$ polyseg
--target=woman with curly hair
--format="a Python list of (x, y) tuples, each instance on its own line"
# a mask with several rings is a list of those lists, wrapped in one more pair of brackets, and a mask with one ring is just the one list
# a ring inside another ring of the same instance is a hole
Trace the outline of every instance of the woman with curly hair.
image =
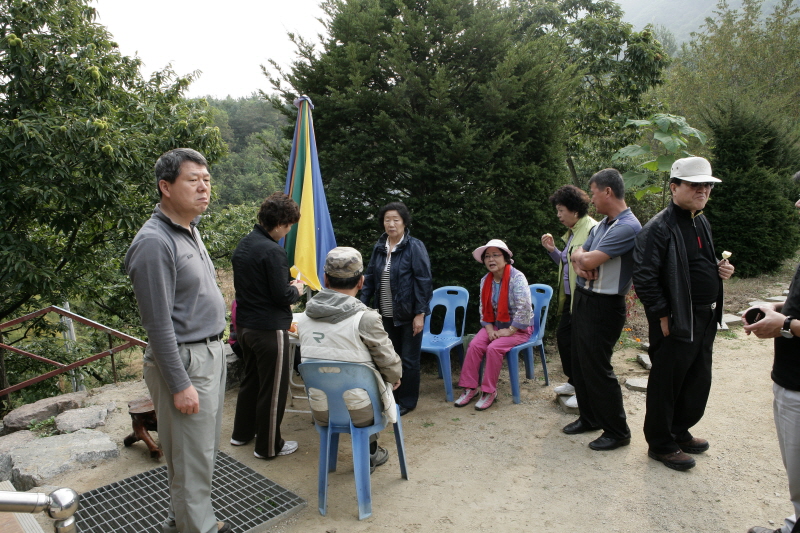
[(561, 316), (557, 332), (557, 343), (563, 370), (568, 378), (568, 382), (554, 388), (556, 393), (571, 396), (565, 404), (569, 407), (578, 407), (574, 387), (572, 382), (571, 327), (571, 295), (575, 292), (576, 276), (570, 258), (573, 250), (585, 243), (591, 229), (598, 223), (593, 218), (587, 215), (590, 202), (588, 195), (582, 190), (572, 185), (565, 185), (558, 189), (548, 200), (556, 208), (558, 220), (567, 227), (567, 231), (561, 238), (565, 245), (563, 249), (557, 249), (552, 234), (546, 234), (541, 237), (541, 242), (554, 262), (558, 265), (558, 287), (556, 292), (558, 296), (558, 306), (557, 311)]
[(288, 332), (293, 318), (291, 305), (299, 299), (304, 289), (303, 281), (291, 280), (286, 252), (278, 243), (300, 219), (299, 205), (284, 193), (277, 192), (264, 199), (258, 214), (258, 222), (250, 233), (240, 241), (232, 256), (237, 312), (236, 321), (237, 339), (243, 350), (244, 373), (238, 396), (231, 445), (242, 446), (256, 437), (254, 454), (257, 458), (268, 459), (292, 453), (298, 449), (298, 442), (282, 440), (280, 427), (285, 409), (291, 369)]

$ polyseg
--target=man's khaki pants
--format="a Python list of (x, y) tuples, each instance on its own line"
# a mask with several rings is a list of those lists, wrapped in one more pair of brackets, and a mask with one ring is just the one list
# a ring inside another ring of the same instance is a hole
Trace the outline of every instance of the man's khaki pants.
[(144, 355), (143, 375), (153, 401), (158, 420), (158, 436), (168, 468), (170, 503), (167, 524), (175, 524), (175, 530), (181, 533), (212, 533), (217, 531), (217, 522), (211, 502), (211, 483), (216, 454), (219, 448), (227, 368), (222, 341), (179, 345), (179, 354), (199, 397), (199, 413), (188, 415), (180, 413), (174, 406), (173, 396), (154, 361), (149, 346)]

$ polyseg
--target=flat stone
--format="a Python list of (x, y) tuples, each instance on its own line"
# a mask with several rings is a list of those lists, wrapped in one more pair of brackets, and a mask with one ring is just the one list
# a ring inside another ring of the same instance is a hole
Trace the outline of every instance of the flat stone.
[(640, 345), (643, 350), (649, 350), (650, 344), (649, 342), (641, 342)]
[(629, 390), (647, 392), (647, 387), (648, 379), (644, 378), (628, 378), (625, 383), (626, 386)]
[(17, 431), (27, 429), (32, 422), (37, 421), (42, 421), (59, 414), (67, 410), (83, 407), (88, 394), (86, 391), (61, 395), (40, 400), (36, 402), (22, 406), (10, 412), (3, 420), (3, 424), (7, 432)]
[(43, 484), (53, 477), (81, 468), (86, 464), (119, 457), (118, 447), (107, 434), (96, 430), (81, 429), (73, 433), (52, 436), (38, 440), (35, 446), (19, 447), (11, 451), (12, 469), (12, 482), (16, 489), (24, 491)]
[(741, 317), (736, 315), (728, 314), (723, 314), (721, 319), (723, 324), (726, 324), (729, 328), (743, 325), (741, 321)]
[(725, 323), (724, 322), (720, 324), (717, 324), (717, 330), (720, 331), (725, 331), (729, 330), (729, 326)]
[(22, 430), (0, 438), (0, 481), (6, 481), (11, 479), (12, 473), (12, 468), (11, 451), (22, 446), (28, 446), (30, 442), (38, 439), (37, 435), (31, 431), (27, 430)]
[(783, 295), (788, 296), (789, 292), (788, 288), (787, 290), (786, 288), (783, 292)]
[(55, 424), (59, 433), (71, 433), (83, 428), (93, 429), (99, 426), (104, 426), (108, 414), (116, 409), (116, 405), (112, 402), (107, 405), (98, 405), (77, 409), (72, 409), (59, 414), (55, 419)]
[(785, 302), (786, 300), (786, 296), (784, 295), (782, 296), (774, 296), (767, 298), (767, 301), (772, 302)]
[(637, 360), (641, 366), (648, 370), (652, 369), (652, 364), (649, 355), (646, 353), (638, 353), (637, 356)]
[(569, 395), (558, 395), (558, 402), (561, 408), (565, 413), (570, 414), (580, 414), (579, 408), (569, 407), (566, 405), (566, 401), (572, 396)]
[(770, 306), (771, 307), (774, 302), (767, 301), (763, 300), (756, 300), (758, 301), (753, 301), (749, 302), (749, 306), (752, 307)]

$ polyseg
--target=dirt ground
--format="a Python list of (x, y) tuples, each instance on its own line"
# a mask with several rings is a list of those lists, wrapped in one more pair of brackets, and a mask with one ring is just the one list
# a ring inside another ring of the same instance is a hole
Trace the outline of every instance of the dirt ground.
[[(740, 328), (718, 337), (715, 345), (714, 380), (706, 415), (693, 432), (711, 442), (710, 451), (698, 456), (696, 469), (678, 473), (647, 457), (647, 448), (641, 430), (645, 413), (645, 394), (622, 389), (633, 437), (631, 445), (611, 452), (594, 452), (586, 446), (597, 434), (566, 436), (560, 429), (576, 417), (562, 412), (551, 389), (564, 379), (555, 349), (550, 347), (550, 387), (544, 385), (537, 361), (536, 379), (522, 383), (522, 404), (513, 405), (505, 369), (500, 381), (498, 402), (486, 412), (475, 411), (472, 405), (460, 409), (445, 401), (443, 384), (436, 376), (432, 360), (426, 362), (419, 407), (403, 418), (410, 480), (401, 479), (392, 435), (381, 436), (381, 443), (391, 451), (390, 460), (372, 475), (373, 517), (358, 522), (349, 437), (341, 438), (338, 471), (330, 476), (328, 515), (322, 517), (317, 510), (317, 471), (318, 437), (308, 414), (288, 412), (282, 426), (284, 438), (300, 442), (297, 453), (268, 462), (253, 457), (252, 446), (231, 447), (229, 441), (237, 390), (227, 393), (221, 450), (307, 500), (309, 506), (271, 530), (275, 532), (358, 532), (377, 531), (428, 532), (471, 531), (584, 531), (653, 532), (716, 531), (745, 532), (751, 525), (778, 526), (791, 509), (772, 419), (770, 373), (773, 342), (746, 337)], [(106, 429), (120, 445), (121, 458), (52, 481), (52, 485), (69, 486), (81, 492), (157, 467), (141, 442), (127, 449), (120, 442), (130, 430), (124, 402), (145, 390), (142, 382), (104, 392), (123, 408), (110, 419)], [(637, 349), (630, 347), (616, 352), (612, 361), (621, 381), (647, 374), (634, 360)], [(307, 409), (307, 402), (300, 398), (291, 409)]]

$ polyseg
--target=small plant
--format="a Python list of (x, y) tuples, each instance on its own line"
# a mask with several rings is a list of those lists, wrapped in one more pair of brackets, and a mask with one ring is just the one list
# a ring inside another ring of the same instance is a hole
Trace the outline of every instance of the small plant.
[(431, 427), (435, 425), (435, 423), (431, 422), (426, 422), (421, 425), (424, 427)]
[(29, 426), (29, 430), (37, 434), (38, 438), (43, 438), (55, 435), (57, 431), (55, 423), (55, 415), (41, 421), (32, 420)]
[(460, 421), (460, 418), (452, 418), (451, 420), (454, 422)]

